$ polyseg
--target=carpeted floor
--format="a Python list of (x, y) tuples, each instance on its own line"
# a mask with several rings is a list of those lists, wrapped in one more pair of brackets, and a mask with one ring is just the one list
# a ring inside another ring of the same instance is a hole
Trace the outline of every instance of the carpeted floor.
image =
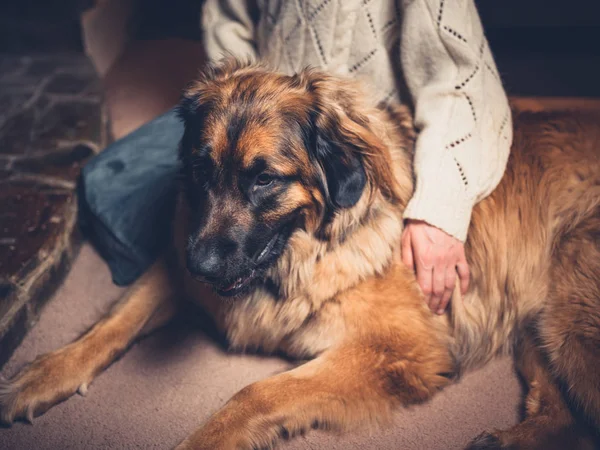
[[(86, 397), (75, 396), (35, 419), (33, 425), (18, 422), (10, 428), (0, 428), (0, 448), (16, 450), (97, 449), (169, 449), (191, 432), (238, 390), (250, 383), (286, 369), (289, 363), (277, 358), (227, 354), (219, 345), (200, 330), (185, 324), (175, 324), (138, 343), (120, 360), (115, 363), (92, 384)], [(460, 448), (481, 431), (509, 426), (517, 421), (520, 402), (520, 387), (509, 360), (499, 360), (480, 371), (470, 374), (459, 383), (445, 390), (429, 403), (398, 412), (391, 428), (370, 435), (359, 431), (341, 436), (316, 431), (282, 446), (287, 449), (411, 449), (444, 450)], [(3, 375), (11, 375), (22, 365), (40, 354), (54, 349), (74, 339), (103, 314), (123, 291), (112, 284), (106, 266), (92, 248), (85, 244), (66, 281), (45, 309), (40, 320), (3, 370)]]

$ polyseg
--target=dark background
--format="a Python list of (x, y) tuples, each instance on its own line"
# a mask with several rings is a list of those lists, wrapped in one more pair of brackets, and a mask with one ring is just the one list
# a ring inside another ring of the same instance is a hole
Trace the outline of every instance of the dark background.
[[(478, 0), (477, 4), (492, 48), (509, 95), (582, 96), (600, 97), (600, 0)], [(2, 0), (0, 4), (0, 53), (18, 53), (63, 51), (82, 51), (79, 23), (79, 14), (94, 4), (94, 0)], [(168, 37), (200, 38), (199, 22), (200, 0), (138, 0), (136, 4), (137, 12), (129, 25), (131, 35), (138, 39), (152, 39)]]

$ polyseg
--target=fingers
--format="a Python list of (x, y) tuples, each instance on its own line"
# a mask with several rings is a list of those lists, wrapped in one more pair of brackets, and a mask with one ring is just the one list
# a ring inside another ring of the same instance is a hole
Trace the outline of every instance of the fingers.
[(466, 294), (470, 279), (470, 273), (464, 250), (464, 245), (455, 238), (438, 229), (423, 222), (424, 223), (408, 223), (402, 235), (400, 249), (402, 263), (416, 272), (416, 277), (423, 293), (425, 301), (433, 313), (443, 314), (451, 300), (455, 288), (457, 272), (459, 277), (461, 293)]
[(433, 286), (431, 298), (429, 304), (431, 311), (440, 315), (444, 313), (452, 296), (456, 279), (455, 269), (451, 266), (443, 263), (435, 266), (433, 270)]
[(450, 266), (446, 267), (445, 288), (444, 294), (440, 303), (437, 309), (437, 313), (442, 314), (444, 313), (449, 303), (453, 293), (456, 280), (456, 272), (454, 268)]
[(445, 265), (441, 264), (436, 264), (433, 269), (433, 285), (432, 294), (429, 302), (429, 306), (432, 312), (438, 313), (441, 303), (445, 293), (445, 274), (446, 270)]
[(469, 267), (467, 263), (464, 259), (456, 265), (456, 270), (458, 274), (460, 281), (460, 287), (462, 295), (465, 295), (468, 289), (469, 284), (470, 280), (470, 272)]
[(405, 230), (402, 236), (401, 243), (401, 253), (402, 261), (406, 266), (412, 270), (415, 270), (414, 264), (414, 260), (411, 240), (410, 238), (410, 234)]
[(417, 281), (424, 295), (426, 304), (431, 305), (432, 296), (433, 292), (433, 267), (426, 267), (423, 263), (418, 263), (416, 269)]

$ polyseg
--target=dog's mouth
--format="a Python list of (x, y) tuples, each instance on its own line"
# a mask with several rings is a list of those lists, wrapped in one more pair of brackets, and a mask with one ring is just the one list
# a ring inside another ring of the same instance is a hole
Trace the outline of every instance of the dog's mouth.
[(214, 286), (216, 291), (219, 295), (228, 297), (237, 295), (247, 288), (250, 284), (256, 277), (256, 270), (252, 270), (248, 275), (240, 277), (233, 281), (228, 284), (222, 284)]
[(259, 274), (263, 272), (264, 267), (261, 267), (269, 259), (281, 235), (277, 232), (269, 241), (261, 251), (257, 253), (256, 257), (254, 259), (255, 268), (251, 269), (249, 273), (239, 277), (232, 281), (229, 280), (221, 283), (214, 283), (214, 287), (217, 293), (222, 296), (229, 297), (238, 295), (244, 291), (258, 278)]

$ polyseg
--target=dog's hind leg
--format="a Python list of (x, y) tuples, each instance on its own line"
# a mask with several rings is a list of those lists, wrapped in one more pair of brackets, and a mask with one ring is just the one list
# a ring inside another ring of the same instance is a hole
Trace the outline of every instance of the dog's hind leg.
[(593, 439), (588, 429), (577, 422), (573, 416), (560, 389), (557, 381), (551, 373), (548, 359), (542, 350), (533, 325), (525, 333), (516, 347), (515, 362), (527, 390), (525, 401), (525, 417), (523, 421), (510, 429), (491, 433), (484, 433), (474, 440), (468, 448), (472, 450), (495, 449), (535, 449), (544, 450), (585, 449), (594, 450)]
[(563, 238), (555, 250), (550, 298), (542, 314), (539, 326), (539, 331), (542, 343), (547, 352), (553, 372), (561, 382), (571, 403), (600, 434), (600, 207), (595, 215), (585, 220)]
[(176, 308), (175, 297), (164, 263), (160, 260), (134, 284), (108, 315), (96, 324), (78, 340), (56, 351), (40, 356), (9, 381), (0, 380), (0, 420), (5, 423), (10, 423), (17, 418), (25, 418), (29, 420), (77, 392), (84, 394), (88, 386), (96, 376), (122, 354), (136, 338), (164, 324), (174, 315)]
[(478, 445), (471, 448), (583, 449), (600, 447), (600, 442), (590, 442), (600, 436), (600, 215), (588, 218), (568, 232), (555, 246), (550, 276), (552, 283), (542, 311), (535, 324), (535, 333), (524, 337), (521, 345), (517, 349), (517, 365), (530, 389), (526, 402), (528, 415), (523, 422), (510, 430), (481, 438)]

